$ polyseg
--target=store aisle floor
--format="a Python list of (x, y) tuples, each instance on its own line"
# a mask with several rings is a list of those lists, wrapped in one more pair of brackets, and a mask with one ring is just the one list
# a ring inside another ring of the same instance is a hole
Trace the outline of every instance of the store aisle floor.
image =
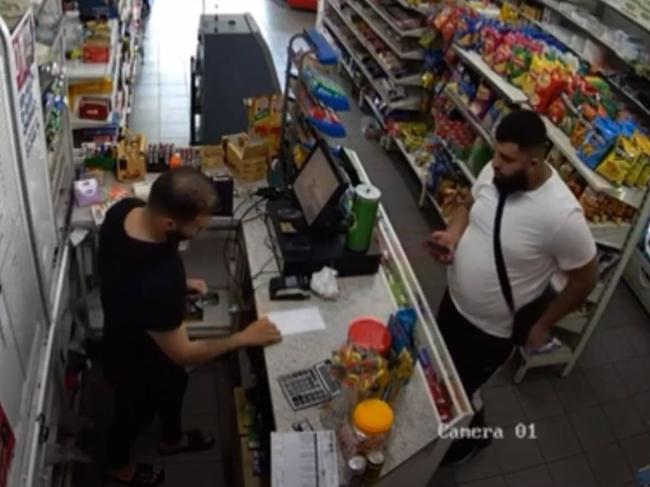
[[(494, 378), (483, 393), (490, 425), (503, 427), (507, 439), (496, 441), (476, 458), (455, 469), (442, 469), (431, 483), (431, 487), (606, 487), (633, 486), (633, 472), (650, 462), (650, 329), (647, 316), (626, 287), (621, 284), (600, 327), (591, 341), (577, 369), (567, 379), (559, 379), (553, 370), (542, 370), (531, 373), (521, 387), (512, 385), (512, 368), (506, 368)], [(201, 1), (154, 0), (145, 47), (146, 56), (138, 82), (131, 126), (134, 131), (144, 131), (150, 139), (186, 144), (189, 136), (189, 58), (194, 54)], [(362, 113), (357, 107), (343, 117), (350, 135), (344, 143), (356, 150), (372, 180), (382, 191), (384, 204), (424, 289), (432, 309), (436, 308), (445, 286), (444, 270), (424, 254), (420, 241), (442, 224), (432, 208), (418, 209), (417, 204), (418, 183), (399, 154), (387, 154), (375, 142), (366, 140), (361, 133)], [(280, 75), (286, 61), (286, 43), (292, 34), (313, 23), (313, 14), (294, 11), (270, 0), (223, 0), (218, 3), (220, 13), (252, 11), (270, 47)], [(177, 483), (169, 481), (167, 485), (202, 485), (218, 486), (214, 465), (203, 461), (176, 465), (173, 470)], [(514, 428), (517, 423), (534, 424), (537, 440), (518, 440), (514, 438)], [(194, 390), (200, 390), (196, 380), (208, 388), (212, 372), (192, 376)]]

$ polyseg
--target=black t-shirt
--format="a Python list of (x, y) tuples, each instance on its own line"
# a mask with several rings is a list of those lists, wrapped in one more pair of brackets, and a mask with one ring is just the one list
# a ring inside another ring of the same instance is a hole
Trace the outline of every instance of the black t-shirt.
[(138, 240), (127, 235), (124, 226), (126, 217), (133, 209), (145, 205), (141, 200), (129, 198), (116, 203), (107, 213), (100, 234), (98, 253), (101, 299), (104, 315), (104, 340), (107, 371), (132, 373), (134, 369), (155, 371), (159, 367), (167, 366), (172, 364), (146, 331), (170, 331), (181, 325), (184, 317), (186, 285), (185, 271), (176, 242), (153, 243)]

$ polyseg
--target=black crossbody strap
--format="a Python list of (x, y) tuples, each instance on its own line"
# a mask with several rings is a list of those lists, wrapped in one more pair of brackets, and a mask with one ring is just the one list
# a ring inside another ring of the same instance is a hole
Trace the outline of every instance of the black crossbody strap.
[(501, 241), (500, 236), (503, 213), (507, 197), (507, 193), (500, 193), (496, 211), (494, 227), (493, 240), (494, 254), (499, 281), (502, 292), (503, 295), (510, 311), (514, 313), (514, 304), (512, 291), (506, 268), (501, 246)]

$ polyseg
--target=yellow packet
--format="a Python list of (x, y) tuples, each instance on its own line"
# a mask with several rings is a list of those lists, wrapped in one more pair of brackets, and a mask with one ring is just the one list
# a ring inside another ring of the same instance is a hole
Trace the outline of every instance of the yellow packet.
[(632, 139), (621, 136), (619, 136), (614, 147), (596, 169), (596, 172), (615, 184), (619, 185), (624, 182), (628, 174), (632, 171), (639, 153), (638, 149)]

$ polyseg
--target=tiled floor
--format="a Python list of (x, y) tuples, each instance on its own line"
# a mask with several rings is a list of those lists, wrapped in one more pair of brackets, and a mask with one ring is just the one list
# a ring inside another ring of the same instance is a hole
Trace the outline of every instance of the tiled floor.
[[(502, 426), (507, 434), (505, 440), (497, 440), (477, 457), (459, 468), (440, 470), (431, 483), (431, 487), (606, 487), (633, 486), (633, 473), (641, 466), (650, 464), (650, 322), (626, 286), (622, 285), (617, 291), (599, 329), (590, 342), (578, 367), (568, 378), (561, 379), (551, 370), (532, 371), (521, 386), (511, 385), (512, 370), (506, 368), (495, 376), (483, 393), (489, 424)], [(146, 132), (150, 140), (162, 140), (185, 144), (188, 138), (189, 79), (189, 57), (194, 53), (200, 1), (155, 0), (146, 41), (146, 57), (137, 88), (132, 128)], [(357, 151), (372, 180), (383, 191), (383, 201), (433, 308), (437, 306), (445, 285), (444, 270), (425, 255), (419, 242), (433, 229), (442, 225), (433, 209), (417, 209), (417, 182), (399, 155), (387, 155), (376, 143), (365, 140), (361, 133), (362, 113), (354, 109), (343, 117), (350, 135), (344, 143)], [(239, 12), (247, 10), (253, 13), (270, 46), (278, 72), (282, 72), (286, 58), (285, 47), (290, 35), (313, 22), (313, 15), (290, 10), (270, 0), (230, 0), (219, 2), (219, 12)], [(168, 465), (169, 485), (219, 486), (219, 466), (203, 459), (188, 459), (188, 463)], [(209, 394), (211, 370), (193, 375), (192, 381), (204, 383), (207, 391), (194, 384), (190, 393), (198, 395), (202, 411), (192, 411), (196, 421), (210, 422), (218, 409), (211, 407), (216, 399)], [(516, 440), (513, 427), (520, 422), (534, 425), (537, 440)], [(197, 481), (187, 483), (188, 474)]]

